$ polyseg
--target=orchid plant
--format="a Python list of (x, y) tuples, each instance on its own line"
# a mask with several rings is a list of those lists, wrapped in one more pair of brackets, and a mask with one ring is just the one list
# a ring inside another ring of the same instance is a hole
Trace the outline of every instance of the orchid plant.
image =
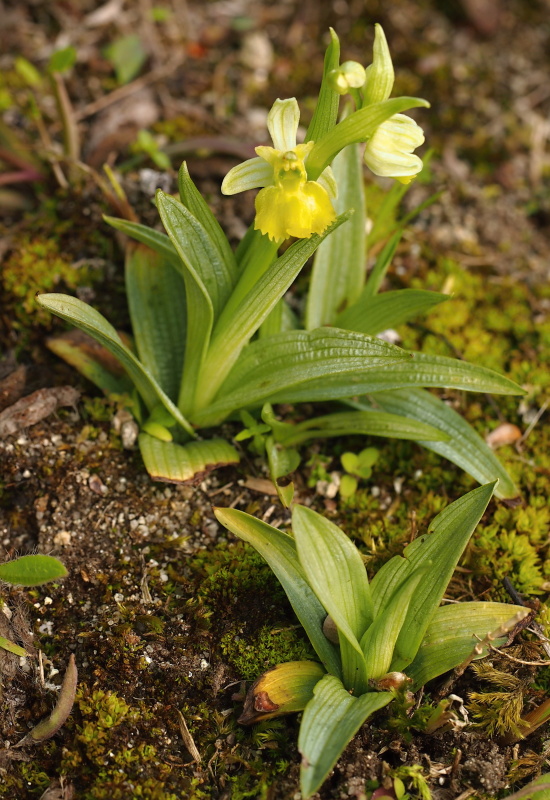
[(349, 741), (373, 713), (392, 702), (398, 691), (417, 690), (428, 681), (456, 667), (485, 655), (490, 647), (504, 644), (507, 634), (529, 611), (524, 607), (492, 602), (470, 602), (439, 606), (460, 557), (493, 493), (494, 483), (481, 486), (448, 506), (434, 519), (428, 530), (406, 547), (402, 556), (395, 556), (380, 569), (369, 584), (362, 556), (346, 535), (334, 524), (305, 506), (295, 505), (292, 514), (292, 534), (283, 532), (243, 512), (232, 509), (215, 509), (217, 519), (234, 534), (252, 545), (263, 557), (279, 580), (320, 661), (290, 662), (278, 665), (258, 678), (249, 690), (239, 722), (249, 724), (287, 713), (303, 711), (298, 744), (301, 755), (301, 789), (303, 798), (309, 798), (322, 785)]
[[(420, 171), (423, 162), (412, 151), (424, 141), (421, 128), (402, 112), (429, 104), (422, 98), (390, 98), (395, 74), (383, 29), (377, 25), (372, 64), (366, 69), (354, 62), (340, 63), (338, 36), (332, 31), (318, 102), (303, 143), (296, 143), (300, 113), (296, 99), (277, 100), (267, 118), (273, 145), (257, 147), (257, 156), (231, 169), (221, 187), (227, 195), (258, 187), (255, 221), (233, 254), (225, 235), (183, 164), (179, 176), (179, 200), (159, 190), (155, 201), (167, 235), (133, 221), (106, 218), (111, 225), (139, 242), (127, 248), (126, 284), (134, 341), (120, 335), (101, 314), (77, 298), (59, 294), (40, 294), (38, 303), (91, 336), (102, 348), (73, 333), (51, 339), (48, 345), (108, 393), (132, 396), (132, 410), (141, 427), (139, 445), (147, 470), (154, 479), (177, 482), (197, 479), (215, 466), (239, 461), (237, 449), (224, 438), (198, 438), (200, 432), (247, 413), (254, 441), (264, 449), (282, 500), (289, 504), (293, 489), (277, 482), (296, 467), (300, 458), (298, 448), (312, 439), (353, 434), (368, 434), (417, 440), (456, 462), (481, 482), (498, 479), (500, 496), (515, 496), (516, 488), (494, 455), (467, 423), (423, 387), (446, 387), (484, 392), (522, 394), (518, 385), (488, 369), (443, 357), (407, 352), (376, 337), (378, 333), (407, 320), (446, 298), (441, 294), (411, 290), (377, 294), (400, 237), (398, 233), (386, 244), (366, 281), (365, 206), (362, 167), (357, 143), (366, 143), (363, 158), (374, 173), (407, 183)], [(271, 404), (340, 401), (340, 411), (293, 424), (278, 419)], [(303, 322), (298, 320), (284, 297), (310, 257), (316, 254)], [(347, 92), (351, 101), (338, 116), (341, 94)], [(279, 256), (278, 247), (291, 236), (297, 239)]]

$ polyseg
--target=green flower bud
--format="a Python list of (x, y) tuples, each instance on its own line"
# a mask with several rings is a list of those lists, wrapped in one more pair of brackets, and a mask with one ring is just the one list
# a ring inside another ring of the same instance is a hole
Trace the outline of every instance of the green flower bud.
[(366, 76), (366, 72), (363, 66), (357, 62), (353, 61), (348, 61), (343, 63), (340, 67), (331, 71), (328, 76), (332, 89), (342, 95), (349, 93), (350, 89), (357, 89), (362, 87), (365, 82)]

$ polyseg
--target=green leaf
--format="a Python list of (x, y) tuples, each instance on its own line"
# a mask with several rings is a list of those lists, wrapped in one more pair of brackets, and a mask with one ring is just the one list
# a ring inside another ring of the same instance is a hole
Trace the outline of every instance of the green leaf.
[(340, 642), (344, 684), (348, 690), (354, 690), (358, 695), (368, 688), (365, 659), (359, 641), (373, 619), (373, 606), (365, 566), (357, 549), (348, 537), (335, 525), (317, 513), (303, 506), (295, 505), (292, 515), (292, 525), (298, 556), (309, 584), (338, 629)]
[(433, 307), (447, 299), (447, 295), (429, 291), (407, 289), (386, 292), (373, 296), (362, 296), (358, 302), (338, 315), (334, 323), (336, 327), (360, 332), (370, 335), (375, 335), (389, 328), (394, 328), (415, 317), (425, 313)]
[(47, 68), (49, 72), (64, 72), (70, 69), (75, 64), (77, 56), (76, 48), (70, 46), (63, 49), (55, 51), (50, 58)]
[(321, 665), (312, 661), (293, 661), (279, 664), (261, 675), (248, 690), (245, 701), (243, 712), (237, 721), (241, 724), (254, 724), (280, 715), (302, 711), (313, 696), (314, 688), (326, 673)]
[(315, 688), (313, 698), (305, 708), (299, 734), (298, 747), (302, 756), (301, 779), (301, 792), (305, 800), (318, 790), (348, 744), (368, 717), (391, 702), (393, 695), (388, 692), (370, 692), (359, 697), (352, 697), (339, 680), (331, 675), (325, 675)]
[(104, 54), (114, 67), (118, 84), (125, 84), (129, 82), (138, 75), (147, 58), (147, 54), (144, 48), (140, 38), (137, 34), (130, 34), (116, 40), (105, 49)]
[(384, 611), (393, 593), (410, 574), (417, 569), (425, 566), (429, 568), (429, 577), (418, 586), (396, 644), (394, 660), (390, 669), (399, 671), (410, 663), (416, 655), (433, 614), (439, 605), (457, 564), (492, 495), (495, 483), (491, 483), (475, 489), (454, 502), (437, 515), (430, 525), (427, 534), (421, 535), (405, 548), (404, 557), (395, 556), (379, 570), (372, 582), (375, 617)]
[[(231, 298), (216, 325), (201, 375), (200, 386), (197, 390), (197, 406), (200, 412), (209, 404), (239, 356), (242, 350), (298, 275), (309, 257), (313, 254), (319, 245), (328, 235), (349, 218), (351, 212), (340, 216), (326, 230), (322, 236), (314, 234), (308, 239), (299, 240), (289, 247), (284, 254), (273, 262), (253, 285), (236, 309)], [(235, 291), (240, 294), (242, 288), (239, 282)], [(243, 281), (248, 277), (243, 273)]]
[(343, 148), (353, 143), (363, 142), (370, 138), (381, 124), (395, 114), (417, 107), (429, 107), (429, 103), (423, 99), (410, 97), (400, 97), (372, 104), (351, 114), (325, 135), (317, 139), (314, 147), (308, 156), (306, 165), (309, 180), (316, 180), (322, 172), (334, 159)]
[(354, 303), (359, 297), (364, 282), (366, 257), (365, 204), (362, 164), (359, 148), (355, 145), (344, 149), (331, 164), (338, 187), (338, 196), (334, 204), (337, 214), (353, 208), (355, 212), (347, 224), (341, 227), (322, 243), (316, 251), (307, 299), (305, 326), (308, 330), (335, 323), (339, 310)]
[(336, 32), (330, 27), (331, 41), (325, 53), (324, 62), (323, 76), (316, 107), (305, 137), (305, 142), (317, 140), (334, 128), (337, 120), (340, 96), (332, 88), (328, 79), (328, 74), (339, 66), (340, 52), (340, 43)]
[(511, 795), (509, 795), (503, 800), (550, 800), (550, 773), (544, 773), (518, 791)]
[(73, 706), (76, 692), (78, 675), (74, 654), (71, 654), (55, 706), (48, 717), (39, 723), (19, 742), (15, 746), (19, 746), (24, 743), (45, 741), (59, 731), (66, 721), (70, 714)]
[(11, 561), (0, 564), (0, 580), (10, 584), (30, 587), (39, 585), (67, 576), (67, 571), (64, 565), (57, 559), (51, 556), (38, 554), (22, 556)]
[(184, 360), (186, 328), (185, 313), (185, 287), (182, 277), (165, 257), (142, 245), (133, 245), (127, 248), (125, 267), (126, 287), (128, 302), (136, 346), (140, 360), (170, 399), (177, 402)]
[[(199, 225), (187, 209), (172, 198), (168, 199), (168, 195), (158, 194), (157, 199), (160, 214), (167, 229), (180, 256), (186, 294), (187, 325), (186, 342), (193, 343), (187, 349), (178, 403), (178, 407), (186, 414), (193, 408), (198, 378), (201, 372), (208, 347), (214, 320), (214, 305), (210, 293), (203, 280), (203, 273), (207, 273), (211, 290), (215, 291), (212, 282), (216, 280), (216, 273), (206, 261), (202, 264), (197, 255), (201, 250), (200, 244), (195, 251), (192, 246), (186, 251), (186, 239), (193, 239), (194, 227)], [(203, 248), (202, 257), (208, 260), (208, 247)], [(199, 234), (198, 241), (204, 244), (203, 240)], [(216, 294), (218, 303), (221, 298)]]
[(130, 394), (133, 390), (133, 384), (126, 374), (120, 362), (112, 356), (110, 352), (91, 337), (79, 330), (70, 330), (58, 336), (48, 338), (45, 343), (50, 350), (77, 370), (95, 385), (108, 395), (115, 395)]
[(385, 608), (367, 630), (361, 639), (360, 645), (365, 655), (369, 680), (378, 680), (389, 671), (394, 657), (394, 648), (400, 632), (405, 621), (410, 604), (418, 585), (422, 579), (429, 578), (425, 569), (420, 569), (409, 575), (398, 588)]
[(119, 360), (132, 380), (149, 411), (151, 411), (160, 403), (167, 409), (186, 432), (195, 437), (194, 430), (154, 379), (122, 341), (113, 326), (94, 308), (71, 296), (57, 293), (41, 294), (36, 297), (38, 304), (87, 333), (102, 345)]
[(25, 657), (29, 654), (23, 648), (17, 645), (4, 637), (0, 636), (0, 648), (1, 648), (19, 657)]
[(146, 245), (161, 255), (165, 257), (181, 272), (181, 262), (177, 252), (169, 237), (165, 234), (147, 226), (126, 220), (105, 215), (102, 217), (107, 224), (139, 242)]
[(207, 474), (218, 467), (239, 462), (239, 456), (236, 450), (224, 439), (215, 439), (189, 442), (184, 445), (180, 445), (169, 441), (162, 441), (158, 438), (145, 433), (141, 433), (138, 440), (139, 446), (147, 471), (153, 480), (163, 481), (173, 483), (199, 482)]
[(157, 205), (164, 226), (181, 260), (190, 272), (197, 276), (207, 291), (216, 319), (232, 291), (236, 277), (234, 264), (227, 264), (207, 231), (203, 226), (183, 204), (170, 195), (158, 190), (156, 195)]
[(194, 413), (193, 420), (201, 426), (217, 424), (235, 409), (258, 406), (266, 402), (290, 402), (297, 396), (308, 401), (335, 399), (364, 393), (361, 387), (368, 386), (370, 374), (378, 375), (382, 368), (390, 371), (403, 359), (409, 360), (411, 356), (398, 348), (375, 338), (333, 328), (322, 328), (311, 331), (292, 331), (254, 342), (245, 348), (220, 390), (217, 398), (209, 407)]
[(298, 445), (321, 438), (339, 437), (349, 435), (370, 435), (402, 439), (423, 440), (428, 437), (438, 440), (446, 440), (448, 435), (426, 423), (389, 413), (373, 411), (355, 411), (351, 412), (340, 412), (324, 416), (314, 417), (296, 425), (289, 425), (287, 429), (274, 430), (275, 439), (287, 446)]
[(190, 177), (186, 162), (183, 162), (179, 171), (178, 178), (180, 197), (182, 202), (202, 226), (217, 250), (220, 258), (226, 266), (227, 273), (231, 276), (231, 284), (235, 284), (237, 272), (237, 263), (227, 238), (213, 213)]
[(378, 256), (374, 266), (371, 271), (368, 277), (361, 297), (360, 302), (366, 301), (367, 298), (372, 298), (377, 294), (395, 253), (402, 236), (402, 231), (400, 230), (391, 237)]
[(490, 642), (495, 648), (506, 642), (505, 632), (511, 629), (528, 613), (529, 609), (509, 604), (490, 602), (469, 602), (448, 605), (437, 608), (427, 628), (420, 647), (414, 660), (405, 669), (406, 674), (413, 680), (413, 686), (416, 690), (432, 679), (460, 665), (471, 655), (473, 648), (479, 645), (479, 652), (474, 658), (480, 658), (488, 653), (488, 644), (481, 645), (479, 641), (495, 631), (502, 634)]
[[(328, 374), (321, 380), (307, 382), (303, 388), (299, 387), (294, 388), (289, 392), (273, 394), (264, 399), (270, 402), (307, 402), (334, 399), (365, 394), (372, 394), (393, 389), (427, 387), (444, 387), (487, 393), (520, 395), (525, 393), (523, 389), (509, 379), (490, 369), (454, 359), (440, 356), (402, 351), (398, 351), (408, 356), (387, 366), (362, 372), (357, 369), (354, 379), (345, 382), (339, 374), (335, 376)], [(349, 337), (355, 332), (348, 332)]]
[(216, 508), (214, 512), (219, 522), (227, 528), (235, 535), (252, 545), (267, 562), (282, 586), (317, 655), (327, 671), (340, 678), (342, 673), (338, 649), (328, 641), (322, 630), (327, 613), (308, 584), (303, 570), (299, 562), (294, 539), (287, 534), (243, 512), (232, 509)]
[(410, 389), (385, 392), (377, 392), (373, 399), (376, 405), (386, 411), (430, 424), (448, 435), (447, 441), (439, 440), (421, 441), (422, 445), (455, 463), (480, 483), (487, 483), (498, 479), (495, 495), (500, 498), (512, 498), (518, 496), (518, 491), (510, 477), (492, 450), (470, 425), (453, 409), (437, 397), (421, 389)]

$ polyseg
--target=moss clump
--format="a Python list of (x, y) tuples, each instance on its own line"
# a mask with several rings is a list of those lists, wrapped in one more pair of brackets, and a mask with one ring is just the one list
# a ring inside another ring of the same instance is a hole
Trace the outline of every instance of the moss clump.
[(255, 637), (242, 638), (231, 631), (221, 637), (220, 646), (222, 652), (229, 662), (237, 671), (240, 677), (245, 680), (255, 680), (261, 673), (282, 662), (309, 659), (316, 660), (315, 653), (299, 631), (291, 628), (281, 629), (274, 629), (270, 626), (263, 626)]
[(46, 292), (64, 289), (75, 290), (78, 286), (91, 285), (98, 279), (97, 272), (85, 265), (76, 267), (70, 257), (60, 250), (58, 242), (53, 238), (44, 238), (27, 234), (21, 237), (5, 263), (2, 275), (2, 285), (5, 292), (13, 298), (11, 303), (16, 317), (14, 324), (18, 330), (37, 324), (50, 326), (52, 318), (50, 313), (41, 309), (35, 301), (36, 292)]

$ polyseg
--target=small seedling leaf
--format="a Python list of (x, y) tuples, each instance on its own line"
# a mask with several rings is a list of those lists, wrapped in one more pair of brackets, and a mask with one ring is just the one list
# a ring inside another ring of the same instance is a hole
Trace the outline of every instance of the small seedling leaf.
[(65, 577), (67, 573), (65, 566), (56, 558), (46, 555), (37, 554), (23, 556), (0, 565), (0, 580), (11, 584), (29, 587), (43, 584), (47, 582)]

